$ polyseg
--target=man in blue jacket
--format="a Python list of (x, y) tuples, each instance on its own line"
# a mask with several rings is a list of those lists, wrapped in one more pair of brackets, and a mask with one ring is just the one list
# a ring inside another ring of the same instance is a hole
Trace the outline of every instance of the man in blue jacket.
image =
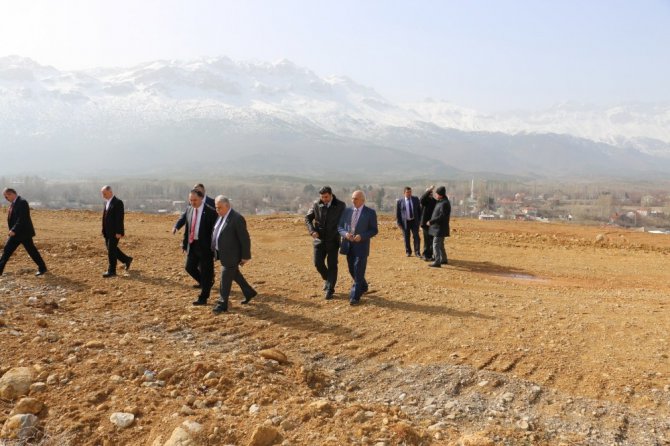
[(342, 238), (341, 253), (347, 255), (348, 268), (353, 280), (353, 284), (349, 294), (350, 305), (358, 305), (362, 294), (368, 291), (368, 284), (365, 278), (366, 267), (370, 249), (370, 239), (378, 234), (378, 228), (376, 212), (372, 209), (365, 206), (365, 195), (362, 191), (358, 190), (352, 193), (352, 206), (344, 210), (338, 225), (338, 231)]

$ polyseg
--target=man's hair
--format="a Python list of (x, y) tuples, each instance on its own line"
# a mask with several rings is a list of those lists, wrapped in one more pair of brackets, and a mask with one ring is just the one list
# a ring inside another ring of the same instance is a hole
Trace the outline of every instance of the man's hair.
[(195, 188), (199, 188), (203, 190), (206, 190), (204, 185), (202, 183), (198, 183), (193, 186), (194, 190)]
[(332, 196), (332, 190), (330, 186), (324, 186), (319, 190), (319, 194), (331, 194)]
[(201, 198), (203, 198), (204, 195), (201, 190), (195, 188), (191, 190), (190, 193), (196, 195)]
[(228, 205), (230, 208), (230, 202), (229, 198), (228, 198), (223, 195), (219, 195), (215, 197), (215, 203), (222, 203)]
[(405, 193), (407, 191), (412, 191), (412, 188), (408, 186), (407, 185), (404, 189)]
[(106, 185), (102, 187), (102, 190), (105, 191), (112, 191), (112, 190), (111, 186), (107, 185)]
[(6, 188), (3, 190), (3, 194), (6, 193), (10, 193), (16, 195), (17, 195), (17, 193), (15, 189), (11, 188)]

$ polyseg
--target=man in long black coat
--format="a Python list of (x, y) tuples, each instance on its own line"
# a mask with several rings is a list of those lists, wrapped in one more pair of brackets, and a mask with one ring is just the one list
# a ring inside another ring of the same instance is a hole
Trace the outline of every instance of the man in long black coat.
[(34, 228), (30, 215), (30, 211), (28, 202), (19, 196), (15, 190), (11, 188), (5, 188), (3, 191), (4, 198), (11, 204), (8, 211), (8, 228), (9, 226), (8, 238), (5, 244), (2, 256), (0, 256), (0, 275), (3, 274), (5, 265), (18, 246), (22, 244), (33, 261), (37, 264), (38, 268), (36, 275), (40, 276), (47, 272), (47, 267), (39, 252), (33, 242), (33, 238), (36, 234)]
[(446, 194), (446, 188), (440, 185), (435, 191), (435, 195), (437, 202), (431, 218), (427, 223), (429, 227), (429, 231), (433, 238), (433, 246), (434, 262), (428, 265), (431, 267), (441, 267), (442, 264), (448, 264), (447, 256), (444, 245), (444, 239), (450, 235), (449, 221), (450, 219), (451, 206)]

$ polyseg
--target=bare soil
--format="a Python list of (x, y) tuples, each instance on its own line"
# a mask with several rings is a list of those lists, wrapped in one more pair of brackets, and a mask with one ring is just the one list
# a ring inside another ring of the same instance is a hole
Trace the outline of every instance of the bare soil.
[[(101, 278), (107, 262), (97, 213), (71, 211), (33, 211), (38, 246), (48, 265), (49, 274), (34, 278), (35, 266), (20, 247), (0, 278), (0, 376), (13, 367), (33, 366), (37, 381), (45, 381), (46, 389), (29, 395), (45, 403), (47, 409), (39, 416), (47, 438), (56, 444), (109, 445), (162, 444), (185, 419), (203, 425), (193, 444), (252, 444), (251, 435), (262, 424), (276, 430), (275, 444), (669, 444), (670, 381), (668, 297), (670, 293), (670, 237), (606, 227), (507, 221), (454, 220), (452, 236), (446, 241), (449, 264), (440, 269), (427, 268), (427, 262), (405, 255), (401, 235), (390, 218), (381, 218), (379, 235), (373, 240), (367, 275), (371, 288), (357, 308), (348, 305), (347, 294), (351, 282), (342, 257), (335, 300), (323, 300), (322, 281), (312, 265), (312, 246), (301, 216), (248, 217), (253, 259), (242, 271), (260, 293), (248, 306), (240, 305), (241, 295), (235, 285), (230, 313), (214, 316), (209, 307), (192, 307), (197, 291), (184, 269), (179, 237), (170, 234), (174, 217), (131, 213), (126, 216), (127, 235), (119, 246), (135, 259), (130, 270), (112, 279)], [(109, 422), (112, 412), (135, 412), (135, 423), (123, 430)], [(0, 401), (0, 426), (5, 422), (17, 401)], [(287, 361), (270, 359), (259, 352), (271, 348), (286, 354)]]

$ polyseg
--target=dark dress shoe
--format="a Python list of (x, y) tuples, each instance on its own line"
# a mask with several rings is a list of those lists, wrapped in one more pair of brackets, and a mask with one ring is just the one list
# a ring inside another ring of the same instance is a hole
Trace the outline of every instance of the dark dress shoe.
[(228, 311), (229, 310), (225, 307), (218, 305), (216, 305), (212, 310), (212, 311), (215, 315), (219, 315), (220, 314)]
[(435, 259), (432, 257), (424, 257), (423, 260), (425, 261), (434, 262)]
[(244, 300), (241, 301), (241, 304), (248, 304), (251, 300), (252, 298), (256, 297), (258, 293), (255, 290), (252, 295), (248, 296), (245, 297)]
[(410, 257), (413, 255), (411, 254), (413, 253), (409, 252), (405, 254), (408, 256), (406, 257)]
[(431, 267), (440, 268), (441, 266), (441, 264), (439, 263), (432, 263), (427, 266)]
[(333, 291), (328, 290), (325, 294), (325, 298), (326, 300), (330, 300), (333, 299)]
[(350, 306), (356, 306), (360, 304), (360, 299), (356, 299), (354, 300), (350, 300)]
[(447, 260), (446, 260), (444, 261), (443, 261), (440, 263), (444, 265), (449, 263), (448, 262)]
[(130, 256), (129, 259), (125, 264), (125, 269), (126, 271), (129, 270), (130, 267), (133, 260), (132, 256), (131, 258)]
[(46, 268), (45, 270), (41, 270), (35, 273), (35, 276), (40, 276), (44, 275), (47, 271)]
[(192, 288), (200, 289), (201, 288), (200, 284), (196, 284), (192, 285)]
[(105, 278), (115, 277), (116, 275), (116, 273), (114, 272), (106, 272), (102, 274), (102, 277)]
[(197, 299), (197, 300), (192, 302), (192, 305), (197, 306), (202, 306), (207, 305), (207, 300)]

